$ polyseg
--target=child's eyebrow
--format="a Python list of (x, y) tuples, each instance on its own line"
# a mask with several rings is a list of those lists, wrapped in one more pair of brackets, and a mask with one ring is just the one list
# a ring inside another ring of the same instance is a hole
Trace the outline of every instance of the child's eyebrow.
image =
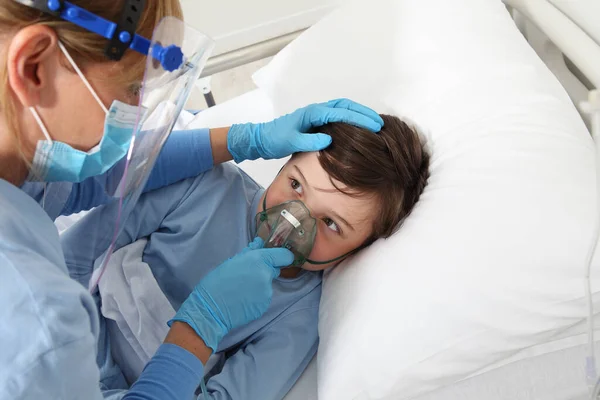
[(294, 167), (297, 171), (300, 176), (300, 177), (302, 180), (306, 185), (306, 186), (310, 187), (310, 186), (307, 181), (299, 167), (296, 165), (294, 165)]
[[(335, 211), (330, 209), (330, 213), (337, 219), (349, 228), (354, 231), (355, 230), (353, 226), (347, 222), (348, 221), (341, 216)], [(297, 171), (304, 184), (309, 187), (310, 187), (305, 177), (300, 169), (297, 165), (294, 165), (294, 167)], [(336, 189), (327, 189), (313, 188), (314, 190), (329, 193), (334, 193), (339, 191)]]
[(297, 165), (294, 165), (294, 167), (297, 171), (300, 176), (301, 179), (305, 185), (306, 186), (317, 191), (328, 193), (333, 193), (340, 192), (336, 189), (331, 189), (315, 188), (310, 185), (300, 169)]
[(337, 219), (338, 219), (349, 228), (354, 231), (355, 230), (353, 226), (346, 221), (343, 217), (333, 210), (330, 210), (331, 214)]

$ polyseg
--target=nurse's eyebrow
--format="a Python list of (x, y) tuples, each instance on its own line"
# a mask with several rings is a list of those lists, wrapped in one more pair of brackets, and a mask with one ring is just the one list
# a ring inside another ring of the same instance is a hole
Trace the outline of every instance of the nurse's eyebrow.
[[(354, 231), (354, 227), (350, 224), (342, 217), (336, 212), (334, 210), (330, 210), (331, 214), (337, 219), (349, 228)], [(307, 181), (299, 167), (295, 164), (294, 167), (297, 171), (300, 176), (300, 177), (306, 186), (310, 187), (310, 186)], [(339, 191), (336, 189), (328, 189), (312, 188), (315, 190), (328, 193), (334, 193)]]

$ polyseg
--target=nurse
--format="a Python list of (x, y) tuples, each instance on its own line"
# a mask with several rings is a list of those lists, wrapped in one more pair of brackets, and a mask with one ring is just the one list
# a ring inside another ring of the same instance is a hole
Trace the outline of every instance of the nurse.
[[(96, 356), (99, 322), (95, 303), (79, 276), (70, 277), (53, 220), (60, 215), (67, 215), (112, 201), (102, 183), (120, 178), (114, 167), (125, 156), (129, 141), (122, 141), (125, 124), (138, 101), (138, 89), (144, 73), (145, 57), (129, 49), (116, 61), (106, 56), (109, 39), (64, 19), (84, 15), (89, 22), (92, 15), (110, 21), (127, 21), (126, 10), (136, 10), (135, 33), (141, 37), (150, 37), (158, 21), (167, 16), (182, 17), (178, 0), (72, 0), (8, 0), (0, 3), (0, 233), (0, 399), (101, 399)], [(236, 256), (224, 262), (200, 282), (171, 323), (170, 333), (139, 379), (123, 399), (190, 399), (201, 380), (203, 364), (226, 333), (259, 317), (270, 305), (272, 279), (279, 274), (278, 268), (292, 263), (293, 255), (286, 249), (263, 249), (259, 238)], [(220, 129), (173, 133), (167, 140), (149, 176), (145, 190), (151, 190), (200, 173), (223, 161), (282, 157), (298, 151), (316, 151), (331, 143), (327, 135), (304, 135), (313, 126), (335, 121), (345, 122), (378, 131), (383, 123), (375, 112), (348, 100), (309, 106), (269, 123), (237, 125)], [(65, 14), (60, 12), (76, 6), (80, 11)]]

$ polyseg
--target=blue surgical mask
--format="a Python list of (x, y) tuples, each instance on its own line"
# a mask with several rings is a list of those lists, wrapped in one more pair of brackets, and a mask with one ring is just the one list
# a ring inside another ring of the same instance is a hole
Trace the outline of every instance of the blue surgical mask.
[(118, 101), (114, 101), (106, 117), (103, 136), (99, 144), (87, 152), (80, 151), (63, 142), (53, 141), (48, 134), (46, 140), (38, 141), (30, 171), (30, 180), (49, 182), (65, 181), (70, 182), (80, 182), (90, 177), (101, 175), (113, 166), (127, 154), (132, 137), (132, 133), (137, 119), (139, 107), (125, 104)]
[(37, 144), (28, 180), (51, 182), (63, 181), (72, 182), (80, 182), (88, 178), (103, 174), (113, 166), (127, 154), (134, 130), (138, 119), (139, 107), (126, 104), (115, 100), (108, 111), (85, 77), (70, 56), (62, 44), (58, 44), (62, 51), (100, 106), (106, 113), (103, 136), (99, 144), (87, 152), (80, 151), (65, 143), (52, 140), (49, 133), (35, 108), (29, 108), (47, 140), (40, 140)]

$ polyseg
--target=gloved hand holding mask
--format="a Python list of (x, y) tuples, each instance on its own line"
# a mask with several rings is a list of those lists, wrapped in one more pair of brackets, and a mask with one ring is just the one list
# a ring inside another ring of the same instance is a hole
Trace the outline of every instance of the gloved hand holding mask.
[(212, 271), (200, 282), (182, 305), (173, 319), (169, 323), (169, 327), (175, 321), (187, 322), (204, 341), (207, 346), (216, 351), (219, 343), (226, 334), (233, 329), (244, 325), (260, 317), (268, 308), (271, 302), (272, 292), (272, 282), (279, 274), (279, 268), (292, 264), (294, 258), (291, 252), (284, 248), (263, 249), (263, 239), (257, 238), (238, 254), (225, 262)]

